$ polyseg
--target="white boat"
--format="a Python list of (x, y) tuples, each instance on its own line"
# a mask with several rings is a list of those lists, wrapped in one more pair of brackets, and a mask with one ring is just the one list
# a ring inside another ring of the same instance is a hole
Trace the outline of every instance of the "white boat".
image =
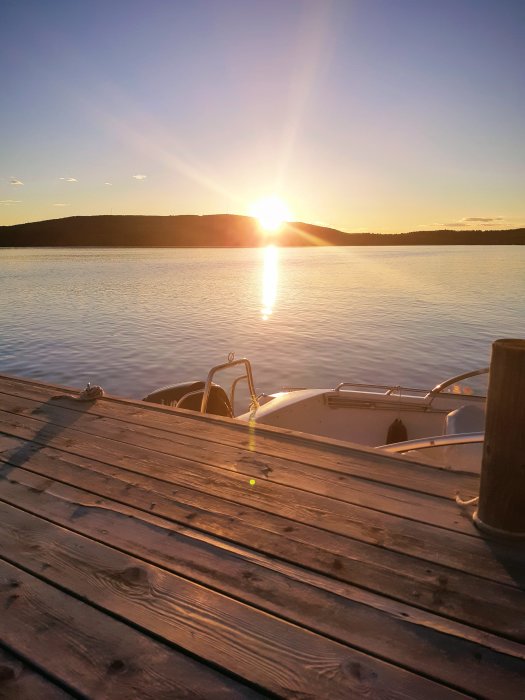
[[(472, 392), (471, 387), (461, 385), (466, 380), (488, 373), (488, 368), (477, 369), (449, 378), (430, 389), (343, 382), (331, 389), (288, 388), (271, 394), (256, 395), (251, 364), (246, 358), (235, 360), (231, 354), (226, 363), (213, 367), (209, 372), (206, 381), (185, 383), (163, 388), (148, 395), (144, 400), (209, 413), (232, 417), (247, 422), (277, 427), (349, 442), (406, 455), (436, 467), (475, 472), (479, 472), (481, 463), (486, 397)], [(244, 373), (234, 379), (228, 393), (213, 381), (217, 372), (238, 366), (244, 367)], [(235, 396), (238, 382), (247, 381), (250, 399), (250, 406), (236, 411)]]

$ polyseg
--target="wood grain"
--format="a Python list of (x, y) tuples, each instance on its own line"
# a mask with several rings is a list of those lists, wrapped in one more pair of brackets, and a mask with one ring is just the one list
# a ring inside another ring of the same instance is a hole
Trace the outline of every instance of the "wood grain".
[[(132, 427), (125, 441), (140, 446), (154, 445), (154, 450), (225, 470), (275, 483), (302, 489), (357, 505), (376, 509), (418, 521), (437, 525), (476, 536), (469, 518), (461, 518), (461, 511), (451, 498), (446, 499), (375, 482), (372, 489), (369, 481), (333, 470), (328, 470), (275, 456), (259, 455), (255, 458), (252, 451), (204, 439), (198, 435), (188, 436), (159, 429), (149, 425), (140, 425), (135, 421), (126, 423)], [(93, 413), (94, 408), (78, 417), (71, 409), (58, 403), (46, 404), (44, 412), (37, 401), (10, 397), (0, 394), (0, 406), (7, 411), (12, 410), (18, 415), (27, 415), (41, 419), (45, 416), (48, 422), (65, 427), (74, 424), (74, 428), (93, 435), (103, 435), (110, 438), (115, 437), (115, 428), (122, 427), (122, 421), (115, 418), (110, 419)]]
[[(116, 429), (115, 439), (98, 436), (96, 441), (81, 431), (48, 424), (32, 417), (0, 411), (0, 419), (5, 433), (31, 440), (39, 446), (49, 446), (120, 467), (135, 473), (145, 473), (167, 482), (171, 486), (196, 489), (204, 494), (207, 500), (206, 510), (214, 510), (213, 502), (224, 501), (292, 520), (297, 524), (304, 524), (393, 551), (410, 555), (432, 563), (438, 563), (485, 578), (498, 581), (503, 577), (506, 584), (520, 586), (508, 572), (508, 567), (521, 562), (520, 552), (503, 544), (488, 545), (478, 536), (472, 523), (468, 526), (476, 536), (469, 536), (354, 505), (309, 492), (262, 481), (252, 488), (244, 475), (229, 472), (167, 454), (160, 454), (151, 447), (129, 445), (124, 439), (130, 433), (124, 428)], [(495, 567), (494, 548), (498, 550), (505, 563)]]
[(507, 544), (489, 543), (471, 526), (469, 509), (461, 511), (451, 499), (457, 489), (466, 497), (479, 487), (475, 476), (443, 471), (332, 440), (186, 412), (111, 397), (89, 404), (54, 398), (62, 389), (36, 382), (0, 377), (0, 618), (0, 639), (18, 658), (29, 660), (28, 676), (83, 697), (256, 697), (256, 688), (267, 695), (294, 698), (324, 697), (439, 698), (472, 696), (503, 700), (520, 695), (525, 668), (525, 564), (524, 551)]
[[(93, 604), (195, 655), (282, 697), (328, 697), (340, 699), (388, 693), (393, 698), (443, 698), (447, 690), (440, 685), (301, 628), (133, 557), (9, 507), (5, 505), (2, 510), (9, 508), (8, 529), (3, 549), (9, 560)], [(403, 694), (390, 689), (403, 687)]]
[[(100, 506), (91, 508), (79, 518), (74, 516), (77, 505), (61, 501), (53, 512), (54, 520), (67, 527), (74, 525), (76, 531), (165, 568), (314, 631), (322, 633), (361, 650), (471, 693), (481, 694), (488, 684), (497, 680), (498, 691), (492, 696), (504, 700), (520, 690), (525, 669), (525, 650), (519, 645), (473, 631), (431, 615), (425, 615), (407, 606), (397, 605), (388, 599), (377, 600), (370, 596), (364, 597), (349, 587), (337, 587), (334, 592), (329, 592), (330, 580), (318, 580), (316, 586), (304, 582), (304, 571), (287, 567), (278, 568), (274, 560), (265, 559), (252, 564), (247, 550), (238, 555), (226, 549), (165, 528), (167, 524), (157, 518), (158, 525), (140, 520), (140, 512), (129, 518)], [(14, 529), (9, 507), (0, 505), (0, 527), (5, 534), (8, 548), (17, 549), (20, 538)], [(36, 520), (37, 536), (42, 539), (46, 532)], [(31, 527), (24, 523), (24, 533), (31, 532)], [(441, 648), (447, 648), (448, 654), (443, 658)]]
[(92, 698), (133, 699), (188, 697), (209, 698), (232, 698), (261, 697), (257, 693), (227, 677), (105, 614), (12, 565), (0, 559), (0, 608), (2, 612), (2, 641), (18, 655), (31, 659), (33, 663), (76, 693)]
[(482, 462), (478, 514), (480, 525), (499, 530), (521, 539), (522, 546), (525, 546), (525, 346), (524, 339), (504, 339), (493, 342), (488, 388), (485, 435)]
[[(190, 519), (193, 526), (196, 519), (204, 520), (206, 524), (205, 532), (210, 532), (231, 541), (233, 532), (237, 533), (238, 541), (271, 556), (379, 593), (423, 609), (519, 640), (525, 639), (525, 622), (522, 616), (516, 614), (523, 604), (523, 593), (510, 587), (455, 573), (443, 567), (432, 567), (413, 559), (342, 539), (339, 546), (333, 535), (328, 544), (336, 553), (323, 550), (315, 541), (315, 530), (301, 542), (287, 540), (289, 533), (242, 529), (218, 523), (213, 527), (213, 519), (203, 511), (201, 516)], [(59, 501), (68, 500), (76, 505), (72, 519), (76, 524), (94, 506), (134, 516), (133, 508), (142, 495), (139, 487), (125, 488), (122, 498), (127, 501), (112, 504), (105, 499), (20, 469), (11, 470), (6, 480), (0, 477), (0, 498), (48, 517), (54, 517), (57, 501), (43, 500), (49, 495), (55, 496)], [(152, 493), (147, 492), (142, 508), (143, 518), (149, 519), (151, 512), (145, 506), (150, 503)], [(159, 515), (164, 517), (161, 499), (157, 498), (155, 523)], [(179, 525), (186, 525), (185, 518), (180, 518)]]
[[(213, 497), (284, 517), (299, 523), (307, 523), (331, 532), (347, 536), (394, 551), (406, 553), (433, 563), (439, 563), (484, 577), (493, 579), (504, 573), (505, 566), (495, 573), (489, 564), (494, 562), (492, 552), (480, 537), (466, 537), (462, 534), (411, 521), (367, 508), (362, 508), (336, 500), (262, 480), (255, 488), (248, 488), (248, 480), (245, 476), (220, 470), (171, 455), (154, 451), (152, 444), (146, 447), (128, 444), (125, 439), (129, 432), (120, 427), (112, 439), (98, 435), (96, 442), (83, 432), (56, 426), (29, 417), (0, 412), (4, 432), (33, 441), (38, 445), (55, 447), (76, 454), (119, 466), (140, 473), (148, 473), (173, 485), (193, 488)], [(513, 558), (512, 549), (506, 548), (507, 556)], [(513, 585), (513, 578), (508, 576), (507, 583)]]
[[(222, 445), (233, 445), (259, 454), (287, 458), (298, 463), (351, 475), (375, 482), (397, 485), (402, 488), (449, 498), (450, 489), (460, 484), (461, 488), (468, 491), (477, 488), (480, 479), (468, 474), (454, 474), (393, 455), (380, 454), (373, 449), (344, 442), (261, 425), (249, 426), (244, 422), (167, 407), (114, 397), (107, 397), (88, 406), (66, 400), (55, 402), (71, 410), (88, 412), (94, 415), (115, 417), (137, 425), (163, 429), (171, 433), (204, 438)], [(33, 398), (41, 403), (58, 394), (58, 387), (37, 382), (0, 375), (0, 392), (26, 398)]]
[(0, 646), (0, 700), (36, 700), (41, 698), (47, 700), (70, 700), (74, 696), (59, 687), (36, 671), (6, 649)]

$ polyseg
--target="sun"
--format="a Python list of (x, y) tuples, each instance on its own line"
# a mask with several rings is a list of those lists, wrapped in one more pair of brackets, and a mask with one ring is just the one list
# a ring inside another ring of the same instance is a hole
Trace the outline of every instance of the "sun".
[(274, 233), (278, 231), (284, 223), (290, 220), (291, 216), (290, 212), (286, 204), (279, 198), (275, 196), (269, 196), (255, 202), (250, 209), (250, 215), (257, 219), (261, 228), (267, 232)]

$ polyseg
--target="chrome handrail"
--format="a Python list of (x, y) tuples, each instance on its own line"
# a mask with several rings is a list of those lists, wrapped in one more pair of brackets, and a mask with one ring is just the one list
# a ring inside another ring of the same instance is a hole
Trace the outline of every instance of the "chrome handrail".
[(395, 392), (404, 391), (424, 393), (427, 389), (418, 388), (404, 387), (397, 385), (394, 386), (390, 385), (380, 385), (369, 383), (363, 383), (341, 382), (332, 390), (338, 392), (344, 387), (361, 388), (366, 388), (383, 389), (385, 395), (390, 395)]
[(206, 413), (207, 406), (211, 389), (213, 377), (218, 371), (243, 364), (247, 372), (244, 376), (237, 378), (233, 381), (230, 393), (230, 402), (232, 405), (232, 413), (233, 411), (233, 403), (236, 385), (239, 380), (246, 378), (250, 394), (251, 403), (250, 407), (251, 409), (259, 407), (255, 390), (252, 371), (250, 361), (246, 358), (235, 360), (233, 353), (229, 354), (227, 362), (214, 367), (209, 371), (204, 388), (200, 411), (202, 413)]
[(393, 453), (405, 452), (409, 450), (416, 450), (453, 445), (482, 443), (484, 439), (484, 432), (477, 432), (475, 433), (460, 433), (449, 435), (444, 435), (417, 439), (401, 442), (378, 446), (374, 449), (379, 449)]
[(234, 379), (231, 385), (230, 390), (230, 402), (232, 410), (232, 414), (235, 415), (235, 392), (238, 382), (245, 380), (249, 381), (247, 373)]
[(333, 390), (339, 392), (343, 387), (366, 388), (364, 387), (389, 390), (393, 388), (393, 387), (385, 385), (378, 385), (366, 383), (360, 383), (342, 382), (336, 386)]
[(483, 368), (467, 372), (460, 375), (457, 375), (446, 380), (435, 386), (425, 397), (427, 399), (432, 402), (436, 395), (440, 393), (449, 386), (464, 380), (465, 379), (483, 374), (489, 373), (489, 367), (485, 367)]
[(429, 391), (425, 389), (399, 386), (385, 385), (380, 385), (369, 383), (363, 383), (341, 382), (332, 390), (338, 392), (344, 387), (361, 389), (366, 388), (380, 389), (384, 390), (384, 395), (389, 396), (398, 392), (415, 392), (422, 393), (426, 392), (424, 398), (431, 402), (436, 395), (440, 393), (449, 386), (469, 378), (488, 373), (489, 367), (483, 368), (467, 372), (447, 379), (442, 382)]

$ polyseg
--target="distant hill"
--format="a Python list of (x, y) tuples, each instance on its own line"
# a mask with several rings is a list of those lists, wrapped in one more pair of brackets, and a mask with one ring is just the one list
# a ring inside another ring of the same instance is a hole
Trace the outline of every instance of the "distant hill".
[[(267, 244), (269, 239), (260, 230), (255, 219), (238, 215), (178, 216), (105, 216), (81, 216), (7, 226), (0, 226), (0, 247), (12, 246), (19, 247), (100, 246), (123, 247), (258, 247)], [(451, 230), (417, 231), (398, 234), (364, 233), (346, 233), (335, 229), (302, 223), (289, 223), (281, 230), (276, 240), (280, 246), (351, 245), (525, 245), (525, 229), (462, 231)]]

